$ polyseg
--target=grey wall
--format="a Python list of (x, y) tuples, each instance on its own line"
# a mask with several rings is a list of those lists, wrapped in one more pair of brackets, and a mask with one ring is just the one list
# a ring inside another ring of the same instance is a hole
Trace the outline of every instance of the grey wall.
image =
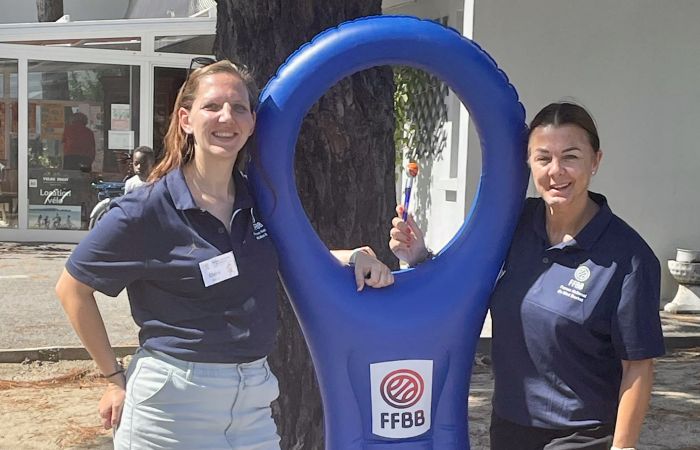
[[(528, 112), (528, 121), (544, 104), (571, 96), (590, 109), (598, 124), (604, 155), (601, 168), (590, 189), (606, 194), (613, 210), (633, 227), (645, 238), (661, 261), (663, 278), (662, 297), (668, 299), (674, 296), (676, 286), (668, 271), (665, 260), (674, 257), (676, 247), (700, 248), (700, 25), (700, 1), (688, 0), (659, 1), (655, 0), (475, 0), (474, 37), (496, 60), (516, 87)], [(472, 135), (469, 142), (471, 148), (477, 145), (476, 137)], [(478, 171), (470, 170), (472, 184)]]

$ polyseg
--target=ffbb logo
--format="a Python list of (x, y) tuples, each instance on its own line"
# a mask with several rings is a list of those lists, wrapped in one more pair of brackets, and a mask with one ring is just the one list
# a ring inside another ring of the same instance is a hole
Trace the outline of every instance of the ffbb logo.
[(382, 379), (380, 392), (384, 401), (391, 406), (401, 409), (408, 408), (416, 404), (422, 398), (424, 387), (424, 383), (423, 379), (417, 372), (406, 369), (400, 369), (390, 373)]
[(379, 436), (391, 438), (405, 438), (417, 436), (426, 432), (430, 429), (432, 386), (432, 376), (433, 362), (429, 360), (403, 360), (370, 364), (370, 368), (372, 399), (372, 419), (373, 433)]

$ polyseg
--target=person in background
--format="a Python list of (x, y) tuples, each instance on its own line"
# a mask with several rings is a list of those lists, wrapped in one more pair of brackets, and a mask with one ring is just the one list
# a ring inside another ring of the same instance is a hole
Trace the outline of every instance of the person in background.
[(153, 149), (147, 146), (139, 146), (132, 152), (132, 168), (134, 175), (127, 180), (124, 187), (124, 193), (126, 194), (142, 186), (146, 185), (154, 164), (155, 158)]
[[(70, 321), (109, 384), (98, 406), (105, 428), (115, 427), (114, 448), (279, 450), (279, 440), (269, 404), (278, 397), (278, 383), (266, 360), (274, 344), (277, 326), (277, 254), (249, 192), (244, 170), (247, 159), (247, 144), (255, 129), (257, 90), (250, 73), (228, 61), (218, 61), (192, 71), (178, 94), (166, 137), (164, 157), (150, 175), (151, 186), (120, 197), (71, 255), (55, 288)], [(95, 289), (114, 297), (126, 287), (132, 314), (139, 327), (140, 348), (129, 365), (127, 375), (117, 363), (93, 295)], [(382, 287), (393, 283), (392, 273), (365, 247), (333, 253), (341, 263), (353, 264), (357, 289)]]
[[(540, 198), (527, 199), (506, 260), (490, 301), (493, 334), (492, 349), (494, 388), (491, 434), (491, 450), (630, 450), (636, 446), (649, 403), (653, 380), (653, 359), (665, 353), (659, 314), (660, 296), (660, 265), (652, 250), (634, 230), (612, 212), (604, 196), (588, 190), (591, 179), (600, 167), (602, 153), (595, 123), (586, 110), (577, 104), (563, 102), (548, 105), (535, 116), (530, 125), (527, 155), (533, 181)], [(399, 258), (414, 266), (429, 257), (421, 232), (411, 216), (405, 223), (401, 218), (402, 208), (398, 207), (391, 232), (390, 247)]]
[(88, 119), (86, 115), (80, 112), (74, 112), (69, 123), (65, 128), (63, 136), (63, 169), (68, 170), (85, 170), (90, 171), (95, 157), (95, 142), (94, 133), (87, 127)]

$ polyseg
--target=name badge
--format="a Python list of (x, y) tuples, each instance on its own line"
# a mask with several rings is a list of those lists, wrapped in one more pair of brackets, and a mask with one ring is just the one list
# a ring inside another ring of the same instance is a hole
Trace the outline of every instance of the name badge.
[(235, 277), (239, 274), (236, 261), (232, 251), (223, 254), (199, 263), (205, 287), (207, 287)]

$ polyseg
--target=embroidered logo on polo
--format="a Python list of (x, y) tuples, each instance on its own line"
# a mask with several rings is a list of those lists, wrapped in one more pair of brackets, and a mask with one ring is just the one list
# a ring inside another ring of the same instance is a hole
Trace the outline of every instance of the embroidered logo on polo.
[(567, 285), (560, 285), (557, 291), (558, 294), (579, 302), (583, 302), (588, 295), (584, 292), (585, 288), (585, 283), (590, 279), (591, 271), (586, 265), (581, 265), (574, 271), (574, 277), (568, 281)]
[(254, 220), (253, 225), (253, 236), (258, 240), (262, 239), (268, 236), (266, 229), (262, 223)]
[(574, 278), (578, 281), (584, 283), (590, 278), (591, 273), (590, 269), (586, 266), (584, 265), (580, 265), (576, 270), (574, 274)]
[(256, 218), (253, 210), (251, 210), (251, 214), (253, 221), (253, 236), (258, 240), (262, 239), (267, 237), (268, 235), (267, 231), (264, 225), (259, 221)]

